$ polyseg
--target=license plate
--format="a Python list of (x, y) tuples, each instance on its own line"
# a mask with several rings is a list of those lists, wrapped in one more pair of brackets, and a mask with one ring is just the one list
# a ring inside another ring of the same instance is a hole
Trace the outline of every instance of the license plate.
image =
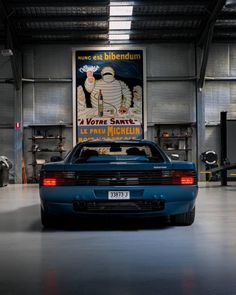
[(130, 192), (128, 191), (109, 191), (108, 194), (108, 199), (111, 200), (126, 200), (130, 199)]

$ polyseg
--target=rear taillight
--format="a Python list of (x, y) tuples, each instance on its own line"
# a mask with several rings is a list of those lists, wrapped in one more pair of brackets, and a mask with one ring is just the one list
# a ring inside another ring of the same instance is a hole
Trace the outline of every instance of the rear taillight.
[(197, 183), (196, 174), (196, 172), (192, 170), (173, 170), (172, 173), (172, 184), (183, 185), (193, 185)]
[(43, 186), (56, 186), (57, 185), (57, 181), (56, 178), (43, 178), (42, 183)]
[(194, 177), (190, 177), (192, 176), (188, 177), (181, 177), (180, 180), (181, 184), (184, 185), (193, 185), (194, 183)]
[(75, 172), (55, 172), (47, 171), (49, 172), (43, 171), (45, 172), (41, 172), (40, 179), (40, 185), (43, 186), (48, 187), (59, 186), (76, 185), (76, 176)]

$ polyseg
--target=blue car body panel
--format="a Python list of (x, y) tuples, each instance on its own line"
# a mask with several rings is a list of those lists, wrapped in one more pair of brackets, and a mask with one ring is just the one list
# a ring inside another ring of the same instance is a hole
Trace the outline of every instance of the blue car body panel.
[[(104, 214), (138, 216), (165, 216), (185, 213), (191, 211), (195, 205), (198, 189), (197, 184), (191, 185), (168, 185), (160, 184), (158, 185), (103, 185), (86, 185), (78, 186), (74, 185), (60, 186), (40, 186), (40, 191), (41, 205), (44, 211), (53, 215), (66, 215), (75, 216)], [(49, 163), (43, 166), (41, 172), (52, 172), (56, 171), (61, 172), (74, 172), (78, 171), (82, 172), (93, 171), (143, 171), (147, 171), (174, 170), (195, 170), (195, 164), (190, 162), (172, 161), (166, 156), (166, 161), (159, 163), (148, 161), (146, 157), (140, 156), (134, 156), (131, 161), (125, 156), (111, 156), (108, 161), (104, 162), (102, 158), (92, 157), (85, 163), (74, 164), (70, 162), (66, 162)], [(143, 212), (115, 212), (109, 213), (105, 212), (75, 212), (73, 205), (74, 201), (97, 202), (108, 202), (108, 191), (130, 191), (130, 201), (163, 201), (165, 205), (163, 210)]]
[[(52, 214), (59, 215), (69, 214), (72, 215), (97, 214), (86, 212), (87, 213), (75, 212), (73, 208), (73, 201), (108, 201), (108, 191), (130, 191), (130, 201), (135, 200), (161, 200), (165, 201), (165, 209), (161, 211), (134, 213), (111, 213), (114, 214), (120, 214), (154, 216), (161, 216), (179, 214), (191, 211), (194, 206), (197, 193), (197, 186), (190, 186), (182, 188), (181, 186), (172, 186), (154, 186), (142, 187), (138, 186), (126, 187), (117, 186), (109, 187), (90, 187), (84, 186), (79, 188), (77, 187), (55, 187), (57, 188), (43, 187), (40, 191), (40, 195), (43, 208), (48, 212)], [(102, 213), (97, 213), (101, 215)]]

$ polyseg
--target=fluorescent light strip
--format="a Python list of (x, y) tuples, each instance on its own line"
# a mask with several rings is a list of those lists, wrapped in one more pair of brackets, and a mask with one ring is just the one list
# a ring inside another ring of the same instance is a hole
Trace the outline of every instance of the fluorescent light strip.
[(131, 16), (133, 13), (133, 6), (110, 6), (110, 16)]
[(109, 34), (109, 40), (129, 40), (130, 36), (129, 34)]
[[(111, 31), (114, 30), (130, 30), (131, 28), (131, 21), (109, 21), (109, 40), (128, 40), (130, 39), (130, 35), (128, 34), (113, 34), (115, 33)], [(121, 6), (111, 5), (110, 8), (110, 17), (113, 16), (132, 16), (133, 12), (133, 6), (124, 6), (126, 5)]]
[(109, 24), (109, 30), (130, 30), (131, 26), (131, 21), (110, 21)]

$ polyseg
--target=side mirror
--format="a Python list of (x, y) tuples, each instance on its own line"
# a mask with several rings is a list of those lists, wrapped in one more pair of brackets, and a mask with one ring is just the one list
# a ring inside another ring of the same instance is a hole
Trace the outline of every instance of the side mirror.
[(63, 160), (62, 157), (58, 156), (53, 156), (50, 158), (50, 162), (58, 162)]
[(179, 155), (177, 154), (171, 154), (170, 156), (171, 160), (179, 160)]

